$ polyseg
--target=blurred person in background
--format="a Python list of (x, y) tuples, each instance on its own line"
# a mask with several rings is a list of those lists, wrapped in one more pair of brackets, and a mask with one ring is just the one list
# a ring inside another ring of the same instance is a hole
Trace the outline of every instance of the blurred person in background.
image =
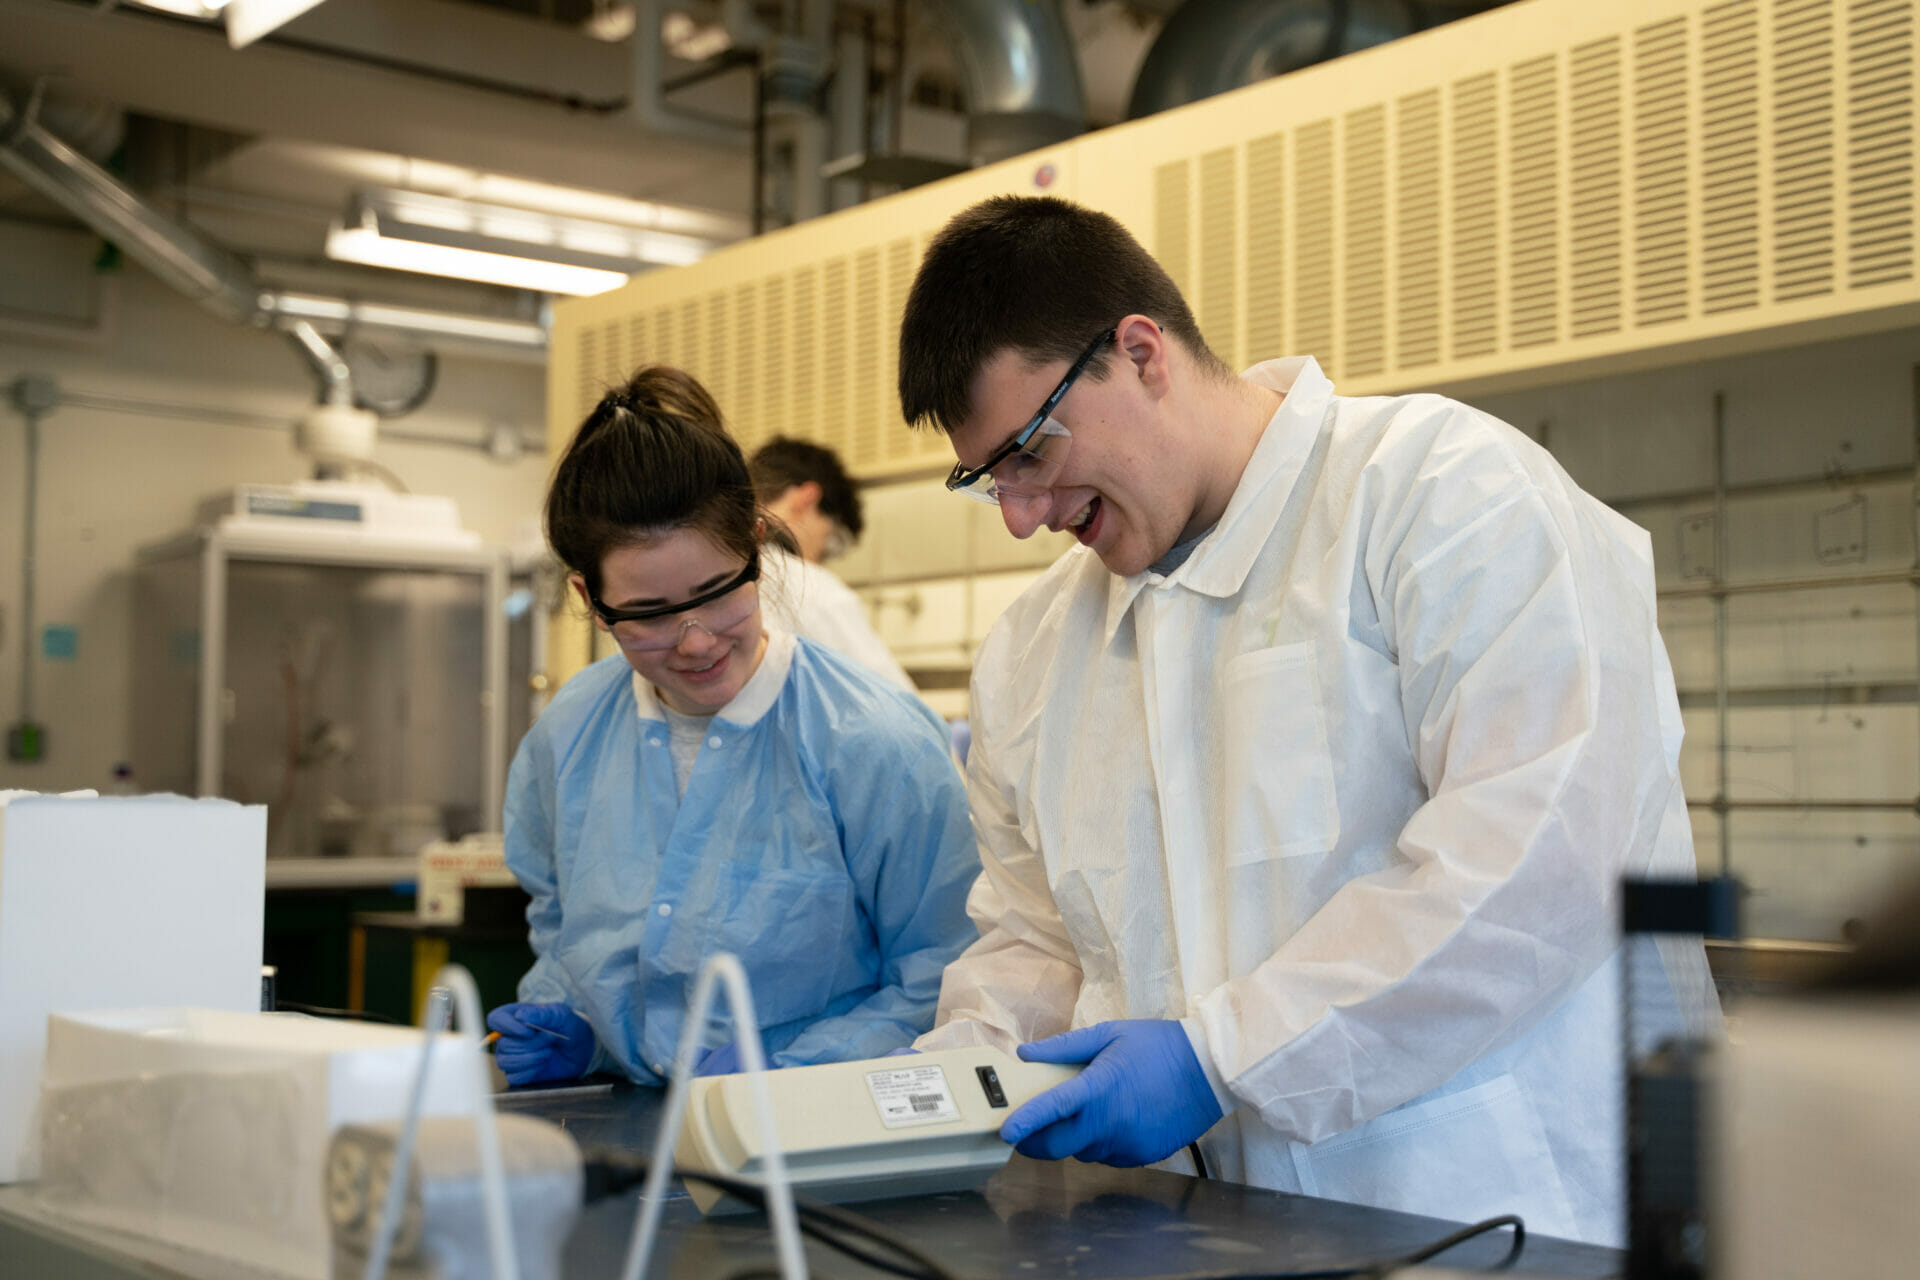
[(778, 625), (843, 652), (906, 691), (918, 692), (909, 676), (875, 631), (862, 600), (823, 562), (846, 552), (864, 531), (864, 516), (858, 492), (833, 450), (800, 440), (777, 436), (754, 453), (750, 462), (755, 491), (761, 504), (792, 537), (793, 552), (769, 545), (765, 570), (783, 588), (768, 601)]

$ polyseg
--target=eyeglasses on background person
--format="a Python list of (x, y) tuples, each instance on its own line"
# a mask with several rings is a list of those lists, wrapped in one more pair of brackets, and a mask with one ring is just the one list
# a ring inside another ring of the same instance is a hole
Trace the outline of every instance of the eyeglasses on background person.
[(841, 522), (834, 520), (828, 533), (822, 553), (822, 560), (832, 560), (840, 557), (850, 551), (855, 541), (854, 535)]
[(714, 636), (740, 624), (752, 613), (758, 601), (757, 592), (743, 589), (758, 580), (761, 568), (757, 555), (733, 578), (719, 586), (679, 604), (638, 610), (616, 610), (590, 594), (591, 608), (611, 632), (622, 649), (641, 651), (668, 649), (679, 645), (688, 626), (697, 625)]
[(989, 504), (999, 505), (1002, 493), (1011, 498), (1029, 498), (1048, 488), (1058, 476), (1071, 444), (1069, 429), (1049, 416), (1095, 356), (1109, 343), (1116, 340), (1117, 330), (1110, 329), (1097, 336), (1079, 356), (1027, 424), (981, 465), (971, 470), (957, 463), (946, 480), (946, 489)]

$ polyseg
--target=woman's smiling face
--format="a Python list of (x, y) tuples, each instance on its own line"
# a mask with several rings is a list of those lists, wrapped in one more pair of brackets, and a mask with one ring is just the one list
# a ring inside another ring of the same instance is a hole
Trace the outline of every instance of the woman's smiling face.
[[(632, 624), (617, 624), (609, 628), (631, 666), (657, 689), (662, 700), (671, 710), (690, 715), (709, 715), (729, 704), (757, 669), (766, 645), (756, 582), (748, 582), (700, 607), (660, 619), (653, 627), (671, 627), (678, 639), (667, 648), (643, 648), (631, 643)], [(606, 553), (601, 564), (601, 602), (614, 610), (646, 610), (676, 605), (714, 590), (740, 575), (746, 564), (697, 530), (683, 527), (659, 532)]]

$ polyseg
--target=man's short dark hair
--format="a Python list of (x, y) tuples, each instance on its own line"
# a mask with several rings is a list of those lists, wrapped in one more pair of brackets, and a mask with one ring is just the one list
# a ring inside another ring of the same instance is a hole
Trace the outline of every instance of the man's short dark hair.
[(789, 488), (812, 481), (821, 488), (820, 511), (844, 527), (851, 538), (858, 540), (864, 528), (862, 504), (857, 490), (833, 450), (808, 442), (778, 435), (755, 452), (749, 463), (756, 493), (762, 506), (770, 505)]
[[(911, 287), (901, 327), (899, 389), (903, 417), (914, 427), (929, 423), (951, 434), (971, 413), (971, 383), (985, 364), (1009, 347), (1034, 365), (1075, 359), (1098, 334), (1133, 312), (1149, 316), (1212, 372), (1231, 373), (1206, 345), (1189, 306), (1168, 274), (1115, 218), (1053, 197), (996, 196), (958, 213), (933, 240)], [(1102, 381), (1113, 353), (1106, 352), (1087, 367), (1084, 378)]]

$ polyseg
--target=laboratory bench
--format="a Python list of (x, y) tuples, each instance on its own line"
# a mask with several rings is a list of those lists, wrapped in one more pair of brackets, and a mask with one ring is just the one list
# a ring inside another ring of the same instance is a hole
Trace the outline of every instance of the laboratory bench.
[[(1017, 1155), (979, 1191), (916, 1196), (849, 1206), (920, 1248), (966, 1280), (1063, 1277), (1139, 1280), (1310, 1272), (1366, 1265), (1399, 1257), (1451, 1232), (1455, 1223), (1150, 1170), (1032, 1161)], [(0, 1187), (0, 1280), (157, 1280), (273, 1280), (260, 1273), (151, 1243), (71, 1230), (36, 1207), (30, 1186)], [(746, 1213), (703, 1219), (676, 1183), (666, 1210), (652, 1275), (683, 1280), (732, 1277), (748, 1270), (778, 1271), (764, 1217)], [(507, 1094), (501, 1108), (548, 1119), (566, 1128), (583, 1147), (646, 1156), (664, 1099), (662, 1090), (623, 1086)], [(596, 1280), (620, 1274), (639, 1196), (637, 1189), (586, 1208), (570, 1238), (563, 1263), (565, 1280)], [(1590, 1280), (1625, 1274), (1625, 1256), (1618, 1251), (1530, 1235), (1511, 1274)], [(1453, 1249), (1431, 1265), (1473, 1270), (1499, 1263), (1510, 1245), (1507, 1232), (1497, 1231)], [(851, 1280), (885, 1274), (808, 1241), (808, 1261), (815, 1275)]]

